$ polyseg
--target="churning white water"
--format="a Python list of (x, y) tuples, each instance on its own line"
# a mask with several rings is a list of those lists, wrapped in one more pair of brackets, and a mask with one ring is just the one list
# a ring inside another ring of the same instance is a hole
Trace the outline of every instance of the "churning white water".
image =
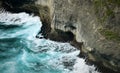
[(28, 14), (23, 12), (23, 13), (14, 14), (7, 12), (5, 12), (1, 11), (0, 16), (0, 73), (97, 73), (99, 72), (95, 71), (95, 67), (86, 65), (85, 60), (81, 58), (77, 57), (77, 55), (81, 52), (75, 48), (68, 43), (65, 43), (55, 42), (48, 39), (40, 39), (36, 38), (36, 36), (40, 30), (40, 29), (42, 25), (39, 17), (31, 15)]

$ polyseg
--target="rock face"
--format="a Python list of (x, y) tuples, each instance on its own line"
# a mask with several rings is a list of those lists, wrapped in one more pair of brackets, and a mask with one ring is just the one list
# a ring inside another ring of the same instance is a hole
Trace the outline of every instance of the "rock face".
[[(24, 11), (32, 13), (36, 13), (35, 14), (40, 16), (43, 24), (42, 31), (41, 31), (45, 37), (49, 37), (53, 39), (53, 36), (55, 37), (54, 39), (61, 39), (61, 37), (66, 38), (68, 38), (70, 34), (73, 37), (70, 37), (69, 41), (75, 40), (78, 42), (83, 42), (82, 52), (87, 53), (88, 57), (88, 59), (93, 61), (98, 62), (108, 68), (112, 69), (112, 70), (120, 72), (120, 31), (119, 33), (120, 29), (120, 0), (37, 0), (33, 1), (23, 0), (23, 4), (21, 1), (21, 5), (19, 5), (17, 6), (10, 2), (10, 1), (14, 2), (14, 0), (7, 0), (9, 1), (3, 0), (3, 6), (7, 8), (10, 11), (17, 12), (15, 11), (21, 12), (19, 11)], [(82, 45), (78, 45), (79, 47)], [(61, 35), (64, 34), (65, 36)], [(18, 0), (17, 1), (15, 0), (17, 2)]]
[(2, 5), (2, 1), (0, 1), (0, 9)]
[(120, 69), (120, 31), (120, 10), (120, 1), (118, 0), (114, 1), (114, 0), (77, 0), (56, 0), (54, 1), (55, 7), (55, 22), (52, 26), (53, 29), (57, 29), (65, 31), (69, 31), (73, 33), (75, 36), (75, 40), (76, 38), (77, 42), (82, 42), (84, 43), (84, 47), (81, 50), (87, 53), (90, 60), (101, 62), (100, 63), (109, 68), (116, 70), (116, 71)]

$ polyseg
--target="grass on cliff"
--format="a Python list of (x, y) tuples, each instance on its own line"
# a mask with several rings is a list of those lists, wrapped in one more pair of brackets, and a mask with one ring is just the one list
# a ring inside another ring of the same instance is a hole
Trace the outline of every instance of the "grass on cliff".
[[(115, 10), (116, 6), (118, 8), (120, 5), (120, 0), (93, 0), (94, 8), (96, 16), (97, 14), (98, 22), (100, 22), (101, 25), (103, 25), (103, 29), (100, 29), (100, 33), (104, 36), (105, 36), (106, 39), (114, 41), (119, 41), (120, 43), (120, 36), (118, 32), (113, 32), (115, 31), (108, 28), (104, 27), (107, 21), (114, 18), (116, 13), (115, 14)], [(109, 25), (111, 25), (110, 23)]]
[(105, 38), (109, 40), (116, 41), (120, 42), (120, 35), (118, 33), (111, 31), (113, 30), (105, 29), (100, 29), (100, 33), (104, 36), (105, 36)]
[(96, 15), (98, 16), (98, 20), (102, 23), (108, 18), (114, 16), (114, 14), (115, 14), (113, 10), (114, 10), (115, 7), (120, 6), (120, 0), (93, 0), (94, 7)]

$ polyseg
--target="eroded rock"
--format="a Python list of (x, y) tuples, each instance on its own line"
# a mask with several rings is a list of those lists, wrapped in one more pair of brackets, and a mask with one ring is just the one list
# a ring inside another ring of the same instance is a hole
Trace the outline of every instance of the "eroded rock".
[[(25, 0), (26, 2), (23, 1), (24, 3), (21, 2), (20, 5), (14, 5), (14, 3), (9, 2), (5, 2), (6, 0), (4, 0), (3, 6), (9, 10), (10, 11), (15, 12), (19, 12), (24, 11), (30, 13), (34, 13), (39, 16), (41, 17), (41, 22), (42, 20), (43, 25), (41, 33), (47, 38), (48, 37), (54, 40), (60, 41), (58, 40), (65, 40), (62, 38), (66, 38), (70, 35), (67, 35), (66, 37), (65, 32), (71, 32), (74, 37), (74, 38), (68, 40), (74, 45), (76, 45), (76, 42), (82, 42), (84, 43), (82, 50), (81, 48), (82, 53), (84, 53), (88, 55), (88, 59), (89, 59), (96, 62), (101, 63), (101, 65), (113, 70), (116, 71), (120, 72), (120, 31), (119, 33), (120, 29), (120, 20), (120, 1), (118, 0), (39, 0), (32, 2), (28, 2)], [(82, 46), (78, 43), (77, 43), (78, 44), (77, 46), (78, 48)], [(56, 30), (62, 31), (62, 34), (57, 31)], [(9, 1), (14, 1), (12, 0), (7, 0)]]

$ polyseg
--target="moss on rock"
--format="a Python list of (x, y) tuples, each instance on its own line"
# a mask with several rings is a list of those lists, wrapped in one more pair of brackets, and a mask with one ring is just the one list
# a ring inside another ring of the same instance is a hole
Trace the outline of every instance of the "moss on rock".
[(113, 30), (105, 29), (100, 29), (100, 33), (104, 36), (105, 36), (105, 38), (109, 40), (116, 41), (120, 42), (120, 35), (118, 33), (111, 31)]
[(120, 6), (120, 0), (93, 0), (94, 9), (97, 16), (98, 16), (98, 20), (102, 23), (104, 23), (104, 21), (105, 21), (109, 18), (114, 16), (115, 13), (114, 10), (115, 7)]

